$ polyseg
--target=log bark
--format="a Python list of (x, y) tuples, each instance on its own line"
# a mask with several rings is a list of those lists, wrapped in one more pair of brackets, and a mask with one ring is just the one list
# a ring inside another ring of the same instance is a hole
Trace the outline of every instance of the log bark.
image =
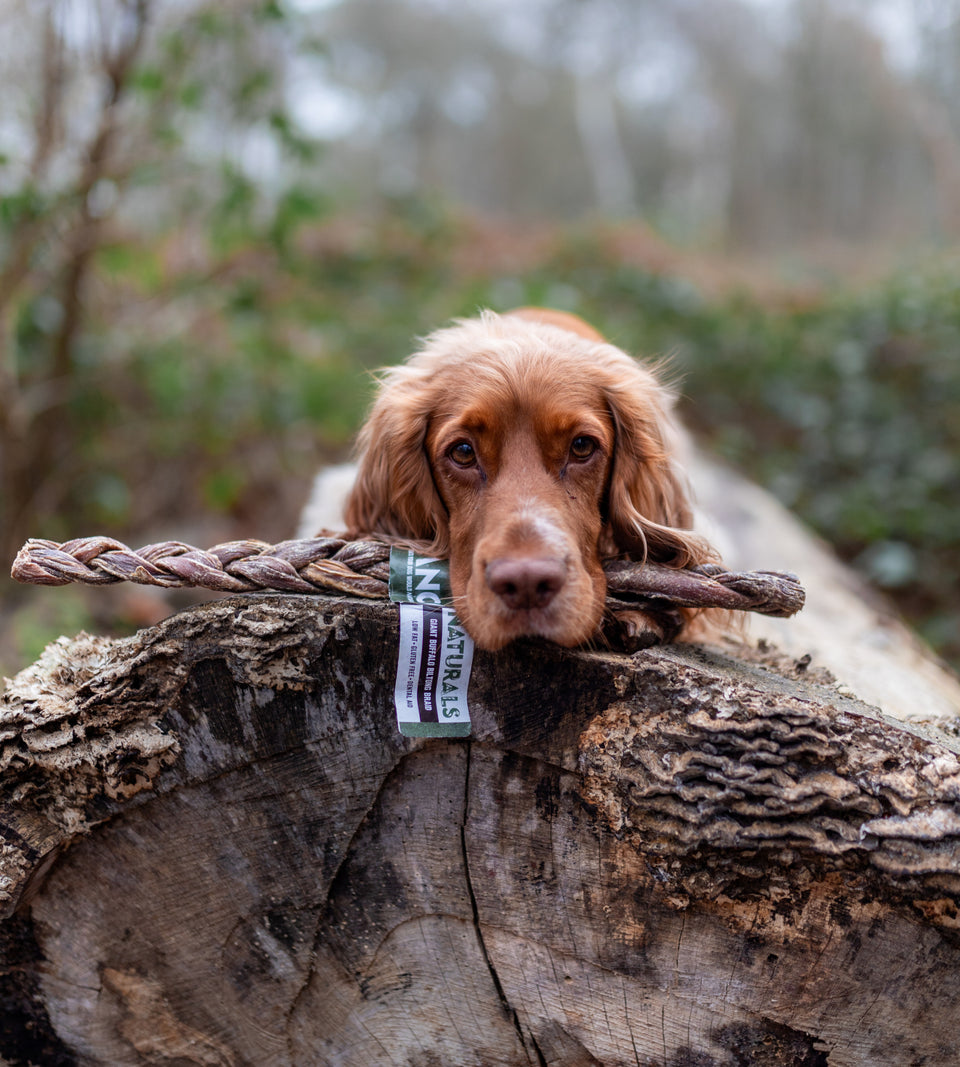
[(770, 652), (668, 646), (631, 654), (567, 650), (530, 640), (474, 659), (471, 739), (448, 741), (400, 737), (392, 714), (397, 608), (382, 602), (259, 593), (203, 604), (127, 640), (63, 639), (8, 685), (0, 710), (0, 881), (5, 907), (0, 934), (0, 1058), (9, 1064), (202, 1065), (552, 1065), (953, 1065), (960, 1061), (960, 815), (960, 743), (950, 730), (897, 721), (845, 694), (826, 673)]

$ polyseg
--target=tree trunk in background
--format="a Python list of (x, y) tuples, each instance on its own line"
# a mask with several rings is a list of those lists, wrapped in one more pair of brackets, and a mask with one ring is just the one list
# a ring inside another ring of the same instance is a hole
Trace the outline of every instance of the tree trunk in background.
[(595, 201), (594, 209), (597, 213), (615, 218), (628, 217), (636, 213), (635, 184), (631, 166), (619, 130), (615, 95), (612, 86), (604, 79), (583, 74), (575, 79), (574, 113), (583, 151), (583, 157), (592, 180)]
[(10, 685), (1, 707), (0, 858), (8, 915), (2, 926), (0, 1055), (8, 1064), (471, 1065), (890, 1064), (960, 1062), (960, 938), (960, 762), (955, 738), (883, 717), (804, 664), (739, 648), (738, 657), (684, 645), (626, 655), (568, 650), (532, 642), (476, 657), (471, 688), (474, 737), (451, 742), (400, 737), (392, 713), (397, 609), (385, 603), (263, 594), (215, 601), (118, 643), (85, 636), (58, 643)]

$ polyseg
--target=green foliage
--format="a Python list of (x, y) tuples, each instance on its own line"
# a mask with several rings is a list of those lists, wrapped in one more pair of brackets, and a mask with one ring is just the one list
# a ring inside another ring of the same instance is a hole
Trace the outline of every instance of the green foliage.
[(295, 184), (284, 191), (278, 199), (269, 234), (271, 243), (278, 252), (287, 251), (298, 230), (305, 224), (316, 222), (326, 215), (330, 207), (326, 198), (303, 185)]
[(68, 587), (55, 590), (38, 589), (30, 600), (22, 600), (9, 614), (10, 627), (0, 634), (5, 639), (0, 641), (0, 692), (3, 688), (3, 678), (38, 659), (46, 646), (61, 636), (71, 636), (82, 631), (97, 632), (96, 620), (89, 608), (89, 599), (81, 587)]
[(0, 233), (5, 234), (13, 228), (26, 222), (34, 222), (41, 216), (45, 208), (44, 199), (38, 190), (32, 184), (28, 183), (21, 188), (4, 196), (0, 196)]

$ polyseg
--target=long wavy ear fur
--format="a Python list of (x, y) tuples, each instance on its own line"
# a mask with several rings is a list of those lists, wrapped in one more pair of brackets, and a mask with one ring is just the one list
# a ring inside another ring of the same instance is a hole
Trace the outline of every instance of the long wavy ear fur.
[(712, 548), (700, 537), (691, 531), (692, 513), (688, 491), (671, 458), (679, 433), (672, 419), (672, 395), (651, 370), (632, 363), (630, 368), (620, 367), (607, 391), (616, 437), (606, 508), (607, 523), (604, 550), (614, 554), (624, 553), (677, 567), (694, 565), (716, 558)]
[(447, 514), (436, 490), (425, 449), (431, 398), (422, 378), (412, 367), (393, 368), (385, 374), (369, 417), (358, 438), (359, 461), (356, 481), (344, 507), (348, 534), (354, 537), (377, 536), (398, 541), (428, 542), (431, 554), (445, 556), (449, 551)]

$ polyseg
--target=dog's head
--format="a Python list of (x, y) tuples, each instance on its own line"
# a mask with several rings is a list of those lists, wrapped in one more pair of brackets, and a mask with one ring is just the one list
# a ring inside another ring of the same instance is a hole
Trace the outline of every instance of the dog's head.
[(521, 635), (540, 635), (570, 647), (591, 638), (599, 626), (606, 590), (601, 560), (620, 554), (683, 566), (707, 557), (708, 549), (689, 529), (691, 514), (684, 486), (673, 465), (672, 397), (653, 370), (637, 363), (580, 320), (562, 313), (525, 309), (502, 317), (488, 312), (432, 334), (409, 362), (384, 372), (379, 393), (360, 436), (359, 476), (347, 503), (346, 520), (351, 534), (414, 542), (430, 554), (450, 558), (451, 584), (459, 616), (480, 647), (494, 649)]

